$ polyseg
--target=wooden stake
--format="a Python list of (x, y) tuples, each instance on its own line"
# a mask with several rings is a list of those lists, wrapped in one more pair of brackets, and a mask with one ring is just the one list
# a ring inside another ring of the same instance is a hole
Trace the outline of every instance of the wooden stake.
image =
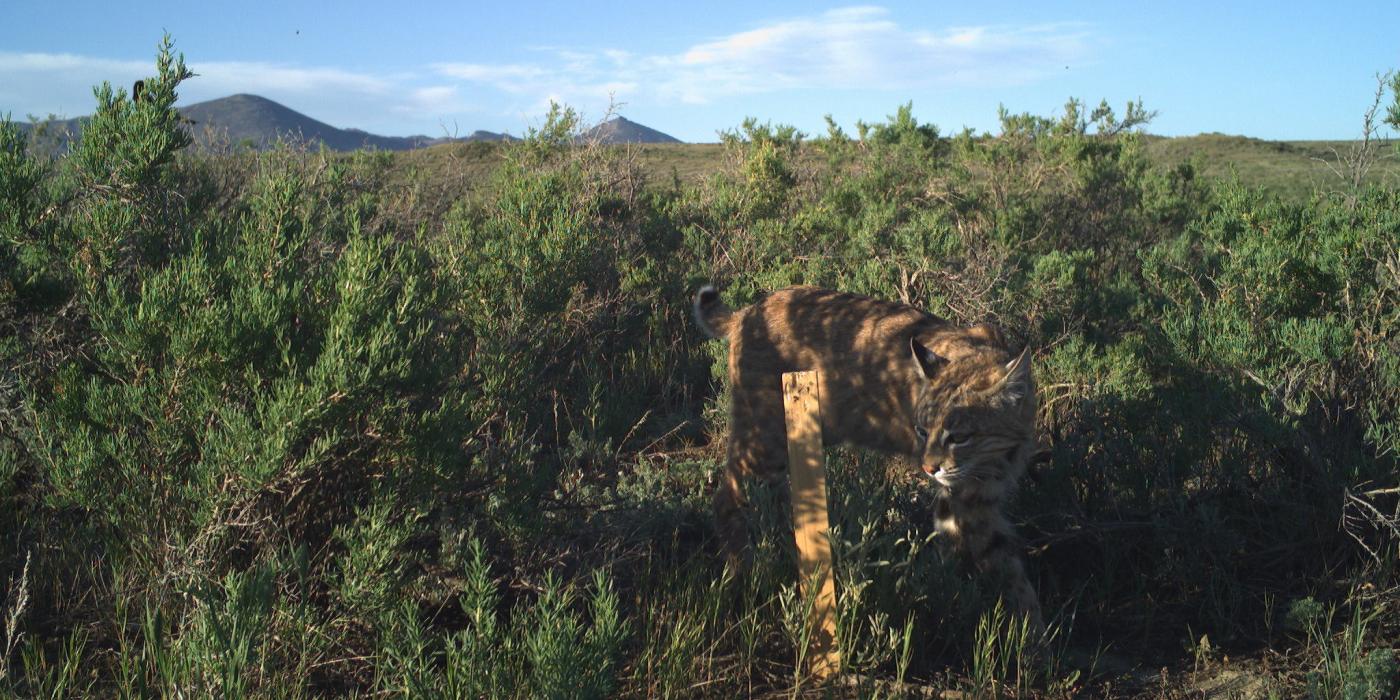
[(817, 582), (811, 624), (812, 636), (808, 653), (812, 674), (818, 679), (830, 678), (840, 670), (840, 657), (836, 639), (835, 600), (831, 549), (828, 537), (829, 525), (821, 431), (821, 405), (816, 371), (783, 373), (793, 524), (799, 559), (799, 573), (804, 599), (812, 598), (808, 585)]

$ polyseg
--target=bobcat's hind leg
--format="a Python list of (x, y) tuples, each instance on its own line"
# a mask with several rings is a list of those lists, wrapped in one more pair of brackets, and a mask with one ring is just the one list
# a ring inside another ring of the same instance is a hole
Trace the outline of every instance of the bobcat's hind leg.
[(727, 560), (739, 571), (749, 569), (751, 553), (748, 535), (748, 524), (746, 516), (747, 502), (742, 490), (739, 477), (735, 474), (735, 470), (726, 466), (722, 471), (712, 499), (712, 507), (717, 533)]
[[(730, 562), (746, 570), (752, 562), (752, 547), (748, 535), (752, 506), (744, 491), (745, 481), (757, 478), (774, 484), (785, 478), (787, 457), (785, 425), (782, 421), (781, 394), (776, 394), (776, 410), (751, 411), (739, 406), (734, 407), (726, 465), (720, 474), (712, 502), (717, 531), (726, 555)], [(766, 410), (770, 402), (759, 402)]]

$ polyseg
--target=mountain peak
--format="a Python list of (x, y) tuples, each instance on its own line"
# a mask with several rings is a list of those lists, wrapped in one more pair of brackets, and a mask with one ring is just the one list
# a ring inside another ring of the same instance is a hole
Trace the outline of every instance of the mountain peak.
[(368, 147), (393, 151), (409, 150), (448, 141), (507, 140), (514, 138), (508, 135), (479, 131), (465, 138), (431, 138), (423, 135), (402, 137), (377, 135), (358, 128), (338, 128), (307, 116), (275, 101), (259, 95), (241, 93), (182, 107), (181, 112), (196, 123), (195, 138), (205, 141), (221, 137), (232, 143), (250, 142), (259, 148), (267, 147), (284, 138), (313, 143), (318, 142), (333, 150), (345, 151)]
[[(208, 145), (212, 143), (249, 144), (256, 148), (268, 148), (282, 140), (323, 144), (332, 150), (349, 151), (367, 147), (393, 151), (409, 150), (448, 142), (495, 141), (518, 140), (509, 134), (478, 130), (465, 137), (381, 136), (356, 128), (338, 128), (308, 116), (266, 97), (247, 93), (239, 93), (178, 108), (191, 123), (191, 131), (197, 144)], [(616, 116), (580, 134), (577, 141), (607, 144), (642, 143), (681, 143), (678, 139), (620, 116)], [(58, 143), (58, 148), (66, 148), (71, 137), (78, 135), (89, 118), (80, 117), (55, 123), (55, 130), (65, 134)]]
[(580, 141), (608, 144), (639, 143), (682, 143), (680, 140), (662, 132), (632, 121), (620, 115), (612, 118), (580, 134)]

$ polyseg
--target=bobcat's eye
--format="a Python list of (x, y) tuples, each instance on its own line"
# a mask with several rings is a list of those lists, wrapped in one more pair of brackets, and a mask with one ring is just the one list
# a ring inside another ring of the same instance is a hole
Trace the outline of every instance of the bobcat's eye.
[(971, 434), (967, 432), (956, 432), (944, 431), (941, 437), (943, 446), (948, 447), (955, 447), (967, 444), (971, 438)]
[(922, 426), (915, 426), (914, 429), (917, 439), (922, 443), (927, 442), (929, 435), (928, 430)]

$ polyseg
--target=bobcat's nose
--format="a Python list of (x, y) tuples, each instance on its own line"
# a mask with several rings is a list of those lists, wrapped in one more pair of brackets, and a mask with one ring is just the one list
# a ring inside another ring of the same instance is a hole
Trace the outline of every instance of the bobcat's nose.
[(935, 447), (931, 447), (920, 457), (919, 462), (922, 470), (927, 474), (932, 476), (942, 468), (948, 460), (948, 455), (941, 449)]

